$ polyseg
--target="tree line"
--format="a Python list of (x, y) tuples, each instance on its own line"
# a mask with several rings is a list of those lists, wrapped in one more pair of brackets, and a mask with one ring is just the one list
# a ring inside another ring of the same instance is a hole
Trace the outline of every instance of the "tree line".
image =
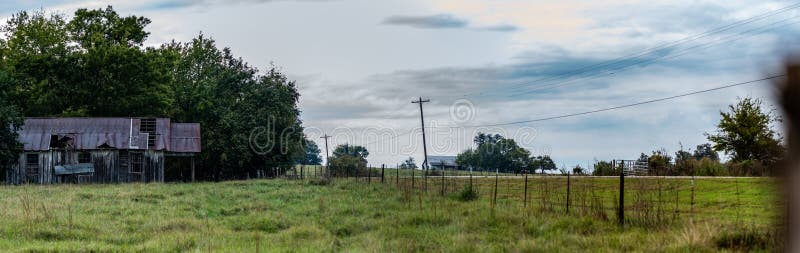
[[(696, 175), (701, 176), (775, 176), (775, 169), (786, 153), (781, 135), (773, 130), (775, 124), (781, 122), (779, 115), (761, 100), (747, 97), (739, 99), (737, 103), (729, 106), (727, 111), (720, 111), (721, 118), (715, 133), (704, 133), (709, 143), (700, 144), (693, 150), (680, 150), (672, 154), (663, 149), (641, 154), (634, 162), (639, 166), (645, 167), (650, 175), (678, 176)], [(545, 173), (556, 170), (563, 174), (590, 174), (600, 176), (617, 176), (626, 168), (621, 162), (616, 164), (609, 161), (595, 161), (592, 172), (578, 165), (571, 168), (558, 168), (549, 156), (532, 156), (529, 151), (519, 146), (513, 139), (509, 139), (497, 134), (478, 133), (473, 140), (475, 147), (465, 150), (457, 156), (456, 163), (462, 167), (510, 173), (516, 173), (521, 171)], [(722, 152), (729, 157), (728, 161), (722, 161), (718, 152)]]
[(489, 134), (480, 132), (474, 137), (473, 141), (476, 146), (475, 148), (471, 148), (457, 155), (456, 163), (464, 168), (469, 168), (494, 171), (505, 173), (518, 173), (524, 171), (530, 172), (540, 171), (542, 172), (556, 170), (557, 168), (553, 160), (548, 156), (532, 156), (530, 152), (524, 148), (520, 147), (515, 140), (504, 137), (498, 134)]
[(22, 125), (24, 117), (167, 117), (176, 122), (198, 122), (202, 126), (203, 151), (199, 156), (197, 178), (209, 180), (245, 178), (256, 171), (290, 167), (295, 163), (320, 163), (319, 149), (305, 138), (297, 104), (300, 96), (295, 83), (273, 66), (261, 71), (233, 54), (229, 48), (220, 48), (213, 39), (201, 34), (187, 42), (174, 41), (157, 46), (146, 46), (145, 42), (150, 34), (146, 29), (151, 20), (138, 16), (121, 16), (111, 6), (101, 9), (78, 9), (72, 18), (42, 11), (15, 13), (0, 30), (4, 36), (0, 41), (0, 144), (0, 168), (13, 162), (21, 148), (16, 132)]
[[(693, 175), (702, 176), (775, 176), (777, 166), (785, 155), (785, 148), (781, 136), (773, 130), (775, 123), (781, 122), (781, 118), (760, 99), (748, 98), (742, 98), (734, 105), (730, 105), (727, 111), (720, 112), (721, 119), (717, 126), (717, 133), (705, 133), (709, 143), (697, 145), (694, 150), (680, 150), (672, 154), (663, 149), (653, 151), (648, 154), (642, 153), (636, 161), (646, 166), (650, 175), (687, 176)], [(603, 176), (618, 175), (623, 168), (620, 164), (615, 168), (610, 161), (597, 161), (594, 165), (593, 175)], [(728, 161), (721, 161), (718, 151), (730, 156)]]

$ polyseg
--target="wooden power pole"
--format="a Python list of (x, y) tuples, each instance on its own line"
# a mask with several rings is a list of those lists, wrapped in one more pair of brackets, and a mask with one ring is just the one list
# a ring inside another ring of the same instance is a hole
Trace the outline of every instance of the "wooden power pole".
[(423, 141), (424, 160), (422, 164), (423, 170), (425, 171), (425, 175), (426, 183), (425, 190), (427, 190), (427, 178), (428, 164), (427, 147), (426, 142), (425, 125), (424, 121), (423, 104), (424, 103), (430, 102), (430, 100), (428, 99), (423, 100), (421, 96), (417, 101), (412, 101), (413, 104), (419, 104), (421, 122), (421, 126)]
[(330, 166), (329, 157), (329, 152), (328, 143), (328, 139), (332, 137), (326, 134), (323, 136), (319, 138), (325, 139), (326, 155), (326, 176), (329, 180), (330, 178), (330, 173), (329, 164)]

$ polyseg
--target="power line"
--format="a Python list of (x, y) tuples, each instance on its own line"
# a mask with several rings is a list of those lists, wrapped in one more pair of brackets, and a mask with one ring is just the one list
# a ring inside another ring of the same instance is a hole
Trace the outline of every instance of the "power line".
[[(705, 93), (726, 89), (730, 88), (774, 79), (784, 77), (786, 74), (780, 74), (753, 80), (726, 85), (713, 88), (690, 92), (672, 96), (644, 101), (623, 105), (600, 109), (582, 112), (539, 118), (527, 120), (496, 124), (460, 126), (434, 127), (425, 127), (428, 128), (469, 128), (492, 127), (504, 126), (546, 121), (572, 117), (585, 115), (621, 109), (643, 105), (670, 100)], [(374, 144), (379, 142), (388, 141), (414, 133), (414, 130), (393, 136), (385, 140), (382, 139), (373, 141), (365, 144), (365, 146)]]
[[(636, 53), (630, 54), (607, 61), (594, 64), (553, 76), (545, 77), (530, 81), (520, 83), (511, 87), (512, 90), (522, 88), (529, 84), (560, 79), (560, 77), (565, 77), (583, 74), (605, 67), (622, 64), (629, 60), (636, 60), (642, 57), (656, 52), (660, 50), (666, 49), (677, 46), (681, 44), (697, 40), (718, 33), (730, 30), (736, 27), (748, 24), (792, 10), (800, 7), (800, 2), (777, 10), (771, 11), (746, 19), (742, 20), (723, 26), (712, 29), (705, 32), (684, 38), (683, 39), (667, 43)], [(501, 90), (473, 93), (460, 96), (451, 96), (454, 97), (469, 97), (486, 95), (490, 93), (494, 93)], [(636, 65), (641, 63), (631, 63), (631, 65)]]
[(693, 95), (715, 91), (758, 82), (769, 80), (786, 76), (784, 74), (767, 77), (755, 80), (726, 85), (704, 90), (696, 91), (673, 96), (650, 100), (624, 105), (589, 111), (541, 118), (506, 123), (469, 126), (461, 126), (464, 128), (491, 127), (513, 125), (527, 123), (546, 121), (577, 116), (585, 115), (602, 112), (620, 109), (642, 105), (680, 98)]
[(795, 17), (791, 17), (767, 25), (744, 31), (740, 34), (735, 34), (724, 38), (718, 41), (697, 45), (681, 50), (677, 54), (667, 55), (641, 61), (637, 63), (610, 69), (574, 79), (557, 82), (537, 87), (508, 96), (509, 97), (515, 97), (532, 93), (537, 91), (559, 87), (571, 84), (575, 84), (575, 81), (583, 79), (591, 79), (604, 76), (605, 75), (611, 75), (638, 65), (641, 64), (651, 64), (660, 60), (676, 58), (691, 53), (691, 50), (698, 49), (703, 49), (712, 47), (722, 43), (735, 41), (751, 35), (741, 35), (744, 34), (752, 34), (766, 28), (773, 29), (777, 27), (770, 27), (776, 25), (781, 24), (779, 27), (799, 23), (795, 22), (780, 24), (797, 18)]

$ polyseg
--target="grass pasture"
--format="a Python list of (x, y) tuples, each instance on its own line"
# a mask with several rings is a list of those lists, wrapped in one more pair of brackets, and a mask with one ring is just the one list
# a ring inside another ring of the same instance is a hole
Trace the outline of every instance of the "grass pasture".
[[(708, 252), (742, 250), (769, 251), (775, 244), (774, 225), (780, 209), (774, 198), (775, 191), (772, 179), (704, 179), (696, 181), (694, 213), (696, 225), (689, 225), (690, 193), (685, 179), (626, 179), (626, 214), (631, 216), (630, 224), (621, 228), (616, 224), (613, 200), (619, 181), (609, 178), (571, 178), (571, 208), (569, 215), (561, 205), (565, 203), (566, 186), (564, 178), (536, 178), (529, 181), (529, 200), (527, 208), (523, 208), (524, 179), (516, 178), (498, 178), (497, 203), (492, 204), (495, 178), (473, 178), (481, 198), (473, 201), (461, 201), (453, 196), (468, 183), (467, 178), (445, 179), (448, 190), (443, 198), (436, 178), (430, 177), (427, 193), (409, 188), (407, 179), (386, 178), (386, 185), (374, 178), (369, 185), (362, 179), (340, 179), (328, 186), (314, 185), (302, 180), (258, 180), (215, 183), (21, 186), (0, 186), (0, 252), (92, 251), (97, 252), (457, 252), (611, 252), (623, 251), (646, 252)], [(659, 200), (636, 191), (661, 183), (662, 204), (640, 209), (636, 200)], [(635, 223), (638, 209), (669, 216), (670, 221), (656, 224)], [(591, 202), (599, 198), (603, 200), (602, 208), (582, 208), (584, 201)], [(586, 210), (603, 210), (603, 216)], [(542, 192), (547, 192), (549, 202), (544, 202)], [(659, 206), (668, 211), (656, 212)]]

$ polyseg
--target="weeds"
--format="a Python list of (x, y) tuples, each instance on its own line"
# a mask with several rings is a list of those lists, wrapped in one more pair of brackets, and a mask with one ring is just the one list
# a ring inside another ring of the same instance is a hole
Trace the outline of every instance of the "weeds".
[(480, 197), (477, 191), (470, 185), (466, 185), (462, 190), (457, 193), (456, 198), (458, 200), (463, 202), (467, 202), (471, 201), (476, 200)]

